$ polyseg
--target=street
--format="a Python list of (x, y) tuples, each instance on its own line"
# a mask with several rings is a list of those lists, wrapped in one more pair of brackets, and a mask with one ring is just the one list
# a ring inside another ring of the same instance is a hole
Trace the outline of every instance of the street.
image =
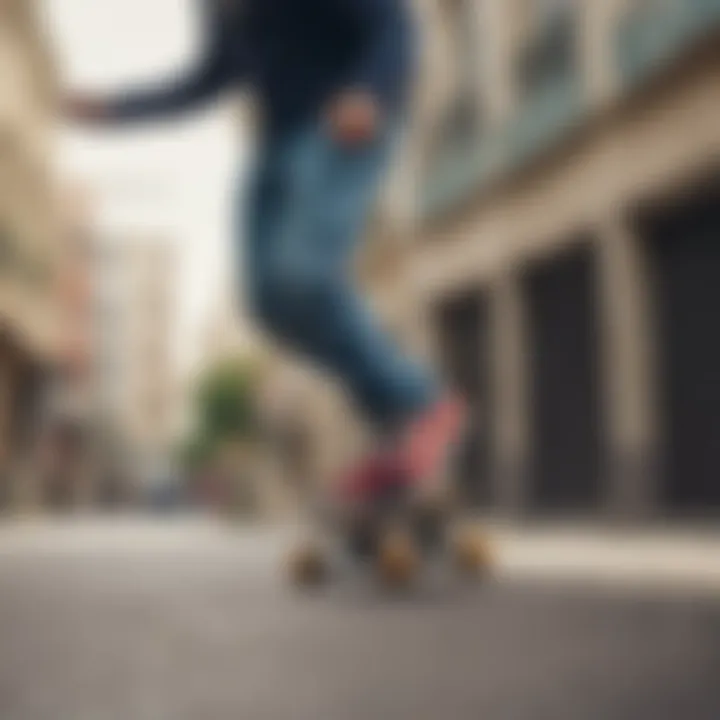
[(519, 574), (479, 587), (463, 587), (444, 578), (406, 598), (388, 597), (357, 576), (315, 594), (298, 594), (285, 586), (277, 566), (286, 542), (268, 530), (234, 530), (201, 523), (140, 527), (130, 524), (86, 529), (72, 526), (52, 532), (32, 527), (14, 544), (9, 533), (0, 534), (0, 719), (5, 720), (372, 720), (378, 719), (489, 720), (716, 720), (720, 715), (720, 603), (709, 593), (662, 593), (656, 588), (619, 589), (603, 584), (548, 582)]

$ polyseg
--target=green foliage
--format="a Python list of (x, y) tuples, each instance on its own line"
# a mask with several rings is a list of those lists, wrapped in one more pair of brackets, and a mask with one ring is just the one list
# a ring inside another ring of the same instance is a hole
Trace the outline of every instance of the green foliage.
[(194, 395), (194, 407), (197, 423), (193, 436), (185, 443), (180, 452), (183, 463), (186, 467), (197, 469), (213, 461), (226, 443), (246, 442), (257, 439), (260, 429), (258, 402), (258, 391), (264, 367), (258, 358), (242, 356), (225, 359), (206, 369), (198, 380)]
[(258, 430), (257, 390), (260, 379), (260, 369), (255, 361), (245, 358), (232, 358), (224, 361), (211, 368), (201, 377), (197, 391), (196, 400), (199, 422), (208, 437), (222, 441), (232, 439), (245, 439), (255, 435)]
[(182, 465), (187, 469), (194, 470), (204, 467), (211, 461), (215, 454), (216, 450), (216, 446), (212, 439), (203, 434), (197, 433), (178, 448), (178, 454)]

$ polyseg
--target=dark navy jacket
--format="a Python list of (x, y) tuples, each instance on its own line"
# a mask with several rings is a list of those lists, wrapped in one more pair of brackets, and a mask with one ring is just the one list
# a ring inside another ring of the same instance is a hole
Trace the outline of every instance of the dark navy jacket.
[(245, 82), (255, 89), (264, 107), (269, 128), (292, 127), (316, 115), (331, 96), (343, 88), (359, 88), (371, 91), (388, 110), (402, 109), (412, 72), (414, 49), (414, 32), (405, 0), (203, 0), (206, 33), (204, 54), (197, 66), (186, 75), (158, 88), (138, 91), (114, 103), (115, 118), (127, 120), (166, 115), (189, 107), (236, 83)]

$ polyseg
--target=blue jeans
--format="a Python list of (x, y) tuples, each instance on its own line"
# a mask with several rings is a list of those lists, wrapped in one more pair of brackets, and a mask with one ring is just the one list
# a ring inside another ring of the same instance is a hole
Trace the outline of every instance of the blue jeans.
[(394, 127), (379, 135), (372, 143), (355, 148), (339, 146), (319, 124), (264, 139), (251, 177), (247, 223), (245, 263), (250, 306), (257, 321), (272, 337), (339, 379), (369, 421), (384, 429), (391, 429), (432, 402), (436, 393), (434, 381), (418, 366), (404, 357), (374, 322), (352, 285), (352, 257), (363, 234), (365, 221), (374, 204), (380, 180), (389, 161), (396, 132)]

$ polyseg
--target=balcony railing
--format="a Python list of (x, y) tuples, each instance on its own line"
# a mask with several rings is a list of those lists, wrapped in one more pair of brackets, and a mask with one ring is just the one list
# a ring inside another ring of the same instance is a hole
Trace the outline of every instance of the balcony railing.
[(575, 51), (576, 18), (574, 13), (563, 13), (550, 19), (543, 30), (519, 57), (517, 85), (522, 92), (520, 102), (512, 119), (501, 128), (480, 134), (472, 141), (450, 147), (442, 156), (437, 156), (428, 171), (427, 180), (421, 191), (420, 204), (421, 213), (425, 218), (449, 209), (475, 191), (546, 149), (582, 115), (583, 107), (582, 83)]
[(505, 167), (509, 169), (532, 159), (539, 153), (548, 148), (578, 122), (584, 111), (584, 95), (581, 79), (576, 75), (569, 73), (564, 76), (560, 76), (533, 95), (527, 97), (518, 109), (512, 122), (505, 128), (503, 135)]
[(497, 131), (489, 133), (464, 147), (454, 147), (453, 152), (437, 159), (433, 167), (429, 168), (427, 180), (421, 192), (420, 204), (422, 216), (429, 217), (445, 210), (491, 181), (500, 177), (548, 148), (582, 117), (584, 108), (582, 87), (580, 81), (569, 75), (547, 84), (522, 102), (511, 122)]

